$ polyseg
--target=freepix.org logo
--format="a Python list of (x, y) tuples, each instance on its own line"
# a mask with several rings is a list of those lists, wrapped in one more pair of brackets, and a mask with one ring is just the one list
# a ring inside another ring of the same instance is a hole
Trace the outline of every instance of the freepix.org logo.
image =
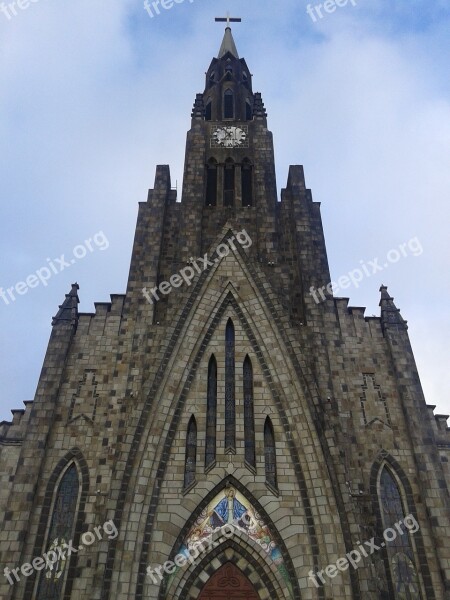
[(61, 254), (60, 258), (47, 258), (46, 265), (42, 266), (33, 273), (29, 274), (23, 281), (18, 281), (16, 284), (6, 288), (0, 287), (0, 299), (8, 306), (20, 296), (27, 294), (29, 290), (35, 288), (40, 285), (47, 287), (49, 280), (74, 264), (78, 261), (84, 259), (89, 253), (93, 253), (97, 249), (103, 251), (109, 248), (109, 242), (104, 233), (100, 231), (93, 236), (87, 239), (83, 243), (74, 247), (72, 251), (72, 258), (66, 258), (66, 254)]
[[(169, 575), (173, 574), (177, 568), (183, 568), (189, 563), (192, 565), (201, 554), (208, 553), (219, 545), (224, 538), (228, 539), (233, 536), (235, 532), (235, 528), (233, 524), (229, 523), (224, 525), (217, 531), (202, 540), (197, 542), (185, 553), (180, 553), (176, 555), (172, 561), (167, 561), (162, 565), (152, 568), (147, 566), (147, 575), (156, 585), (163, 580), (164, 574)], [(155, 575), (156, 573), (159, 578), (159, 582)]]
[(404, 519), (392, 525), (393, 527), (385, 529), (383, 533), (383, 541), (380, 546), (375, 544), (375, 538), (372, 537), (369, 541), (365, 541), (363, 545), (357, 542), (358, 548), (351, 551), (343, 557), (339, 558), (336, 562), (317, 572), (309, 570), (309, 580), (313, 583), (316, 588), (326, 584), (326, 580), (324, 575), (329, 578), (334, 578), (341, 572), (345, 571), (351, 567), (356, 570), (361, 560), (368, 557), (384, 548), (390, 543), (394, 541), (397, 537), (408, 533), (413, 534), (419, 530), (419, 524), (413, 515), (409, 514)]
[(25, 563), (18, 567), (11, 569), (8, 567), (4, 567), (4, 576), (11, 586), (21, 581), (21, 576), (25, 577), (29, 577), (36, 572), (45, 571), (45, 577), (48, 579), (59, 579), (73, 554), (76, 554), (94, 543), (103, 539), (103, 532), (107, 535), (109, 540), (115, 539), (118, 535), (118, 530), (113, 521), (109, 520), (102, 525), (94, 528), (93, 531), (87, 531), (82, 534), (81, 539), (82, 544), (77, 548), (73, 546), (73, 540), (66, 541), (62, 539), (55, 539), (47, 551), (41, 557), (36, 557), (29, 563)]
[[(186, 0), (144, 0), (144, 9), (148, 14), (150, 18), (161, 15), (161, 7), (165, 10), (169, 10), (173, 8), (175, 4), (183, 4)], [(187, 0), (191, 3), (195, 2), (193, 0)]]
[(149, 303), (161, 300), (159, 293), (165, 296), (171, 293), (174, 288), (178, 288), (185, 284), (190, 286), (195, 277), (208, 269), (225, 257), (229, 255), (230, 251), (237, 249), (233, 241), (237, 241), (242, 248), (247, 249), (252, 245), (252, 240), (247, 232), (244, 228), (242, 231), (230, 237), (226, 243), (222, 243), (218, 245), (215, 251), (217, 258), (210, 258), (207, 253), (201, 258), (194, 259), (192, 257), (189, 262), (190, 266), (183, 268), (179, 273), (172, 275), (168, 281), (164, 281), (157, 286), (153, 287), (150, 291), (146, 287), (142, 289), (142, 293)]

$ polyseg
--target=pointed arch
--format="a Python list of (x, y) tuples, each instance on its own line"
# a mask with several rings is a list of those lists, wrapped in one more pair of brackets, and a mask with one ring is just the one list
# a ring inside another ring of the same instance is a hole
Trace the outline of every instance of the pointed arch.
[[(200, 366), (206, 348), (229, 308), (233, 309), (244, 331), (249, 338), (254, 352), (258, 357), (265, 380), (270, 389), (278, 410), (282, 416), (281, 427), (285, 433), (287, 441), (287, 447), (291, 457), (300, 491), (300, 496), (307, 520), (306, 530), (311, 550), (312, 566), (316, 571), (321, 568), (315, 519), (311, 506), (308, 488), (297, 449), (292, 439), (290, 425), (281, 395), (278, 391), (271, 373), (270, 357), (266, 360), (257, 343), (256, 334), (247, 317), (231, 291), (227, 292), (223, 297), (214, 318), (208, 326), (197, 351), (193, 355), (191, 365), (179, 395), (175, 412), (171, 415), (169, 432), (161, 445), (161, 457), (157, 458), (158, 468), (151, 493), (151, 504), (156, 505), (159, 500), (167, 462), (179, 420), (179, 410), (185, 405), (192, 381)], [(125, 469), (115, 515), (115, 523), (120, 525), (124, 518), (125, 501), (131, 494), (130, 487), (132, 468), (138, 458), (138, 451), (142, 446), (146, 424), (155, 409), (155, 402), (162, 384), (168, 376), (168, 367), (180, 337), (181, 325), (177, 326), (170, 338), (156, 377), (149, 389), (144, 408), (139, 419), (133, 446), (127, 456)], [(149, 548), (153, 539), (155, 516), (154, 511), (149, 511), (145, 524), (144, 541), (140, 555), (136, 600), (143, 599), (142, 590), (148, 564)], [(205, 270), (192, 288), (190, 300), (178, 314), (178, 323), (184, 323), (192, 311), (193, 299), (199, 295), (209, 275)], [(116, 538), (110, 542), (107, 560), (107, 573), (105, 577), (105, 589), (109, 594), (113, 583), (111, 574), (119, 553)], [(249, 271), (259, 290), (262, 300), (275, 316), (275, 322), (279, 322), (277, 310), (254, 268), (248, 263)], [(341, 494), (336, 486), (335, 493), (342, 520), (343, 536), (346, 548), (350, 551), (353, 547), (353, 542), (351, 537)], [(292, 360), (304, 380), (309, 382), (310, 373), (303, 375), (303, 366), (296, 360), (288, 338), (282, 334)], [(358, 580), (352, 570), (350, 575), (352, 590), (355, 595), (358, 591)], [(312, 397), (306, 396), (307, 405), (314, 406)]]
[(242, 199), (242, 205), (247, 207), (253, 205), (253, 166), (250, 160), (246, 158), (242, 163), (241, 171)]
[[(186, 538), (196, 525), (200, 516), (208, 512), (208, 507), (220, 493), (233, 488), (239, 492), (253, 508), (267, 527), (267, 533), (276, 547), (278, 557), (283, 559), (281, 563), (270, 558), (270, 552), (259, 543), (248, 536), (238, 533), (229, 536), (230, 530), (225, 536), (219, 532), (211, 535), (213, 539), (218, 541), (202, 553), (203, 546), (199, 546), (200, 551), (187, 569), (178, 569), (173, 576), (164, 580), (160, 586), (158, 600), (192, 600), (197, 597), (204, 584), (205, 579), (217, 571), (217, 560), (221, 564), (231, 561), (237, 564), (244, 558), (250, 570), (255, 576), (250, 579), (259, 582), (256, 587), (262, 598), (267, 598), (267, 590), (273, 600), (280, 600), (291, 597), (301, 599), (301, 595), (293, 562), (284, 541), (266, 510), (246, 487), (230, 474), (210, 491), (193, 512), (178, 535), (168, 559), (172, 561), (181, 550)], [(230, 550), (234, 552), (230, 559)]]
[(194, 415), (193, 414), (188, 424), (186, 439), (185, 467), (184, 480), (184, 488), (187, 489), (191, 487), (195, 483), (196, 479), (197, 448), (197, 423)]
[[(374, 512), (377, 516), (377, 529), (375, 538), (378, 546), (382, 548), (382, 559), (386, 576), (389, 597), (395, 600), (407, 597), (413, 600), (435, 600), (436, 597), (431, 579), (411, 486), (405, 473), (398, 462), (386, 452), (382, 451), (372, 468), (370, 487)], [(394, 525), (400, 521), (404, 523), (403, 532), (400, 536), (398, 530)]]
[[(78, 547), (85, 518), (84, 510), (89, 490), (89, 474), (87, 464), (79, 448), (74, 448), (59, 461), (48, 481), (33, 552), (33, 556), (38, 557), (56, 546), (60, 547), (61, 543), (72, 541), (74, 547)], [(76, 570), (76, 556), (72, 555), (65, 560), (59, 559), (50, 573), (54, 577), (45, 577), (49, 570), (38, 572), (28, 578), (25, 590), (25, 596), (38, 600), (51, 598), (66, 599), (70, 597)]]
[(207, 398), (206, 434), (205, 449), (205, 468), (207, 469), (216, 463), (216, 440), (217, 418), (217, 362), (215, 356), (212, 355), (209, 362), (208, 369)]
[(244, 429), (245, 451), (245, 461), (254, 469), (256, 469), (255, 444), (254, 406), (253, 383), (253, 369), (251, 360), (248, 355), (247, 355), (244, 361), (243, 368), (244, 409)]
[(235, 176), (236, 170), (234, 161), (230, 158), (225, 161), (224, 169), (223, 186), (223, 202), (224, 206), (234, 207), (235, 199)]
[(234, 119), (235, 115), (235, 106), (234, 93), (232, 89), (228, 88), (224, 91), (223, 104), (223, 119)]
[[(396, 523), (403, 522), (409, 512), (404, 507), (404, 492), (389, 468), (385, 464), (380, 471), (379, 484), (379, 501), (383, 527), (383, 535), (386, 540), (390, 578), (392, 582), (396, 600), (401, 600), (405, 595), (412, 600), (422, 600), (413, 550), (408, 531), (403, 535), (399, 535), (393, 528)], [(392, 539), (391, 530), (395, 539)]]
[(251, 102), (247, 99), (245, 104), (246, 112), (246, 120), (249, 121), (253, 120), (253, 110)]
[(276, 446), (273, 425), (270, 417), (267, 417), (264, 426), (264, 442), (265, 464), (265, 471), (266, 483), (277, 490), (277, 479), (276, 456)]
[(208, 98), (206, 102), (205, 109), (205, 120), (207, 121), (211, 121), (212, 119), (212, 102), (211, 98)]
[(210, 158), (206, 165), (206, 183), (205, 202), (206, 206), (216, 206), (217, 202), (217, 194), (218, 172), (218, 167), (217, 162), (214, 158)]
[[(228, 563), (236, 565), (244, 563), (245, 567), (244, 572), (250, 580), (254, 582), (255, 589), (258, 595), (258, 600), (265, 600), (269, 598), (273, 600), (285, 600), (293, 597), (287, 582), (274, 574), (273, 567), (261, 561), (260, 548), (245, 544), (242, 539), (237, 542), (232, 538), (210, 552), (196, 565), (180, 577), (175, 576), (175, 585), (170, 586), (166, 593), (163, 583), (157, 600), (196, 600), (204, 588), (206, 579), (210, 580), (219, 569)], [(299, 593), (295, 598), (302, 599)]]
[(227, 323), (225, 331), (225, 452), (235, 453), (236, 445), (236, 428), (235, 385), (235, 330), (233, 322), (230, 317)]

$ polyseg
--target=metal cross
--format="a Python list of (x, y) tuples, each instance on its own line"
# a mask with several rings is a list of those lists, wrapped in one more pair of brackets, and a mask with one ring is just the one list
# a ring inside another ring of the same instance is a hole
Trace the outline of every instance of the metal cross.
[(215, 21), (218, 22), (225, 22), (227, 23), (227, 27), (229, 27), (231, 22), (242, 22), (242, 19), (240, 18), (234, 18), (230, 17), (230, 13), (228, 12), (227, 11), (227, 16), (224, 18), (215, 18)]

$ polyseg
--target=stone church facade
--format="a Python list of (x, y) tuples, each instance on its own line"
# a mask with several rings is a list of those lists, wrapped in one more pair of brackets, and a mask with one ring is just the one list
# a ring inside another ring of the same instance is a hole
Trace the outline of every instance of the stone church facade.
[(365, 317), (363, 308), (350, 306), (348, 298), (313, 296), (331, 281), (318, 202), (314, 202), (301, 166), (290, 166), (287, 185), (277, 199), (273, 142), (261, 94), (253, 92), (251, 71), (238, 54), (228, 22), (220, 52), (207, 70), (205, 91), (196, 97), (189, 131), (181, 203), (171, 186), (169, 166), (157, 166), (155, 183), (139, 213), (126, 293), (97, 304), (92, 315), (78, 312), (79, 288), (75, 283), (56, 314), (34, 401), (13, 412), (13, 421), (0, 423), (0, 598), (15, 600), (243, 599), (428, 600), (450, 598), (449, 474), (450, 437), (445, 416), (435, 416), (424, 398), (407, 331), (407, 325), (385, 286), (381, 286), (380, 317)]

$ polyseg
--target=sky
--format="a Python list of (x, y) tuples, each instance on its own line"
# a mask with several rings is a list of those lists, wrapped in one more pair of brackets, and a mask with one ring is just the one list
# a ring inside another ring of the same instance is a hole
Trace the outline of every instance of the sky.
[[(182, 0), (148, 14), (141, 0), (69, 1), (35, 0), (18, 7), (10, 0), (0, 4), (0, 284), (4, 291), (28, 279), (30, 285), (0, 299), (0, 420), (11, 420), (10, 411), (33, 399), (51, 330), (51, 320), (74, 281), (79, 282), (80, 312), (94, 312), (94, 302), (110, 301), (110, 294), (125, 292), (139, 201), (146, 201), (157, 164), (170, 164), (173, 185), (181, 189), (186, 135), (195, 94), (204, 90), (204, 74), (220, 46), (224, 27), (213, 20), (230, 12), (244, 20), (232, 28), (240, 56), (245, 58), (253, 74), (254, 90), (262, 93), (275, 143), (278, 191), (286, 185), (289, 164), (304, 164), (307, 184), (321, 207), (329, 260), (333, 281), (365, 265), (368, 275), (336, 295), (350, 297), (350, 306), (366, 306), (366, 316), (379, 315), (379, 287), (386, 284), (409, 325), (409, 331), (427, 403), (436, 405), (436, 413), (450, 414), (450, 383), (448, 373), (449, 293), (450, 89), (449, 66), (450, 6), (446, 0), (343, 0), (329, 13), (318, 3), (301, 0), (226, 0)], [(372, 274), (374, 263), (383, 269)]]

